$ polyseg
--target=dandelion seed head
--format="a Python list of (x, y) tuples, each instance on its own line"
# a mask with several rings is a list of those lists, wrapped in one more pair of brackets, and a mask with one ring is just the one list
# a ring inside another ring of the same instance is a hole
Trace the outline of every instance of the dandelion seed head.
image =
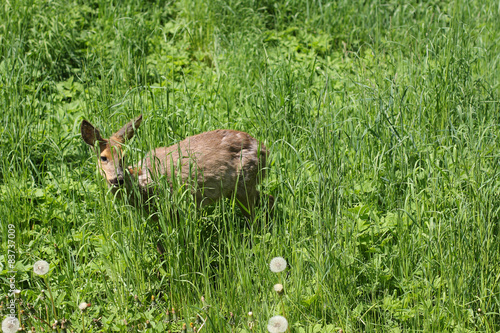
[(288, 323), (285, 317), (281, 316), (275, 316), (271, 318), (270, 319), (268, 323), (267, 328), (270, 333), (281, 333), (286, 331), (288, 327)]
[(2, 331), (5, 333), (13, 333), (17, 332), (20, 326), (17, 318), (9, 316), (2, 321)]
[(79, 304), (79, 308), (81, 311), (85, 311), (89, 305), (88, 303), (84, 302), (83, 302)]
[(282, 295), (284, 292), (284, 288), (282, 284), (275, 284), (273, 288), (275, 292), (279, 295)]
[(276, 257), (272, 259), (270, 263), (270, 270), (275, 273), (278, 273), (282, 271), (287, 267), (287, 263), (285, 259), (281, 257)]
[(35, 274), (40, 275), (44, 275), (48, 273), (50, 265), (45, 261), (43, 260), (39, 260), (41, 261), (37, 261), (34, 265), (34, 267), (33, 269)]

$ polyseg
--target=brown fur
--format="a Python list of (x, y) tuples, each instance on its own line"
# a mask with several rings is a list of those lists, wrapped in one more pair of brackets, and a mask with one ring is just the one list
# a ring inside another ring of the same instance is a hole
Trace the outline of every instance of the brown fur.
[[(217, 130), (203, 133), (189, 137), (182, 141), (169, 147), (156, 148), (148, 153), (144, 159), (135, 166), (127, 168), (128, 172), (123, 172), (121, 149), (121, 144), (134, 135), (134, 130), (138, 128), (142, 120), (142, 115), (128, 123), (108, 139), (101, 138), (99, 131), (92, 126), (88, 121), (83, 120), (81, 126), (82, 137), (86, 143), (93, 147), (99, 142), (99, 166), (109, 185), (116, 187), (122, 185), (129, 186), (133, 183), (137, 184), (146, 200), (153, 192), (155, 180), (164, 175), (171, 185), (174, 178), (179, 179), (184, 183), (190, 183), (195, 200), (199, 206), (210, 204), (224, 197), (235, 197), (243, 212), (248, 217), (253, 218), (255, 205), (258, 201), (259, 193), (256, 188), (261, 179), (265, 178), (265, 169), (267, 153), (266, 147), (248, 134), (244, 132), (229, 130)], [(271, 205), (273, 199), (269, 197)]]

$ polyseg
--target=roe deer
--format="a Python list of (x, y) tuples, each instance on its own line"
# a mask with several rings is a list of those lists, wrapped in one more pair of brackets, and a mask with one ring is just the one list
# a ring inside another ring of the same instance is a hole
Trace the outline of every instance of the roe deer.
[[(234, 196), (244, 215), (248, 218), (254, 218), (254, 207), (259, 201), (259, 193), (256, 187), (261, 179), (265, 178), (265, 169), (267, 153), (266, 147), (247, 133), (233, 130), (218, 130), (207, 132), (189, 137), (182, 141), (169, 147), (156, 148), (148, 153), (144, 159), (135, 166), (124, 169), (122, 165), (122, 144), (133, 136), (135, 131), (142, 122), (142, 114), (125, 125), (108, 139), (102, 138), (99, 131), (88, 120), (83, 120), (81, 124), (81, 134), (84, 141), (93, 148), (98, 145), (97, 155), (101, 173), (106, 179), (109, 187), (118, 188), (122, 186), (129, 187), (135, 183), (139, 188), (143, 201), (153, 194), (155, 179), (161, 176), (165, 176), (171, 187), (174, 176), (179, 178), (184, 183), (190, 182), (193, 186), (192, 190), (196, 203), (200, 207), (214, 202), (224, 197), (228, 198)], [(269, 196), (270, 208), (274, 201), (273, 197)]]

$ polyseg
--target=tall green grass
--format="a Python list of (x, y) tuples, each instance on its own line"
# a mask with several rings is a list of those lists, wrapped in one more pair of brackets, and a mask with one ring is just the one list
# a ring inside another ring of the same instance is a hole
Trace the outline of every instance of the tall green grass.
[[(284, 310), (271, 288), (278, 278), (267, 267), (274, 256), (284, 256), (290, 265), (283, 276), (285, 310), (292, 332), (345, 332), (458, 331), (490, 332), (500, 330), (499, 276), (500, 156), (499, 69), (500, 10), (498, 3), (457, 1), (282, 1), (182, 0), (157, 3), (146, 1), (49, 1), (9, 1), (0, 6), (0, 107), (3, 111), (0, 129), (0, 190), (2, 293), (9, 293), (7, 225), (16, 225), (16, 288), (21, 290), (22, 321), (28, 327), (45, 328), (47, 298), (40, 297), (45, 282), (32, 273), (32, 264), (41, 258), (51, 263), (49, 278), (59, 318), (70, 318), (74, 331), (82, 331), (80, 301), (93, 303), (85, 313), (86, 331), (137, 330), (180, 332), (183, 323), (196, 323), (197, 314), (206, 321), (202, 330), (213, 332), (250, 331), (248, 312), (253, 311), (254, 331), (265, 332), (268, 319)], [(219, 128), (242, 129), (265, 143), (270, 152), (268, 175), (260, 190), (277, 198), (276, 216), (266, 223), (264, 206), (251, 229), (230, 199), (198, 211), (184, 187), (156, 198), (161, 204), (159, 221), (110, 194), (96, 167), (96, 159), (80, 138), (79, 125), (84, 117), (108, 135), (142, 112), (144, 122), (127, 148), (127, 158), (132, 164), (154, 147), (170, 145), (190, 135)], [(160, 240), (167, 251), (161, 257), (155, 249)], [(172, 206), (180, 213), (173, 219), (168, 212)]]

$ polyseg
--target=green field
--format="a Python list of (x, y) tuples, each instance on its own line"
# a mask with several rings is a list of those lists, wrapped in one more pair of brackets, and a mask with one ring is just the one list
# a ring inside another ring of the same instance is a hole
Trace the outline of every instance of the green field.
[[(285, 315), (291, 332), (496, 332), (500, 330), (500, 10), (499, 1), (420, 1), (226, 0), (116, 1), (94, 0), (4, 0), (0, 5), (0, 230), (2, 236), (0, 259), (1, 320), (12, 310), (28, 330), (51, 331), (54, 320), (68, 319), (74, 332), (181, 332), (184, 322), (191, 333), (190, 322), (202, 332), (266, 332), (269, 317)], [(97, 158), (80, 137), (80, 122), (86, 118), (107, 136), (141, 113), (144, 119), (134, 138), (126, 144), (129, 164), (139, 161), (151, 148), (171, 145), (190, 135), (221, 128), (241, 130), (264, 142), (270, 152), (267, 177), (259, 189), (277, 198), (274, 217), (266, 222), (266, 205), (260, 209), (250, 228), (239, 208), (229, 199), (198, 211), (186, 186), (156, 198), (161, 203), (159, 224), (147, 213), (112, 195), (96, 167)], [(268, 268), (272, 257), (283, 256), (289, 264), (284, 272), (274, 273)], [(50, 263), (50, 272), (42, 277), (33, 273), (33, 264), (40, 259)], [(273, 284), (284, 284), (283, 297), (274, 293)], [(167, 249), (163, 258), (155, 248), (158, 240)], [(77, 308), (80, 302), (92, 303), (84, 313)], [(175, 206), (177, 219), (167, 213)], [(22, 291), (14, 300), (11, 289)]]

